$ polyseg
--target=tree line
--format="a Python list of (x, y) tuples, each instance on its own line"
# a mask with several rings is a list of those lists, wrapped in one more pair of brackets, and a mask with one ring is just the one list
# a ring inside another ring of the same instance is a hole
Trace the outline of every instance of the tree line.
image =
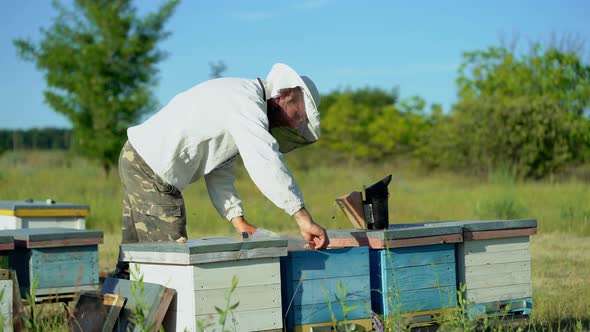
[(72, 135), (70, 129), (60, 128), (35, 128), (33, 129), (0, 129), (0, 153), (11, 150), (66, 150), (70, 148)]

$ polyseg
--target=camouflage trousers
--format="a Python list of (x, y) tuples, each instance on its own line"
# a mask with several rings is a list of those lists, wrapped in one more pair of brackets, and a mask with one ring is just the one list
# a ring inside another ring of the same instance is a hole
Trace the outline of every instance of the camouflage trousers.
[(130, 143), (126, 141), (119, 158), (119, 172), (124, 192), (122, 218), (122, 243), (170, 241), (183, 241), (187, 239), (186, 224), (186, 211), (183, 196), (179, 190), (166, 182), (160, 176), (156, 175), (135, 150)]

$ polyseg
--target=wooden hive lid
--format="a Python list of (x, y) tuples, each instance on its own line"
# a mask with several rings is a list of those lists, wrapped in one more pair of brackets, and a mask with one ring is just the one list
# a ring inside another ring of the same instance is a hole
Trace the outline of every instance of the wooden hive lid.
[(124, 261), (135, 262), (151, 263), (174, 264), (194, 264), (233, 260), (285, 256), (287, 253), (287, 240), (283, 239), (266, 238), (262, 239), (248, 239), (244, 240), (240, 239), (216, 237), (211, 238), (193, 239), (187, 241), (183, 243), (173, 241), (163, 242), (125, 243), (120, 246)]
[(390, 248), (445, 243), (453, 243), (462, 241), (462, 227), (459, 225), (427, 225), (420, 223), (414, 224), (391, 224), (388, 229), (382, 230), (329, 230), (328, 233), (331, 247), (344, 247), (367, 246), (374, 249)]
[(2, 235), (1, 237), (0, 235), (0, 251), (9, 250), (13, 250), (14, 248), (14, 238), (11, 236), (6, 235)]
[(536, 234), (537, 226), (537, 221), (534, 219), (514, 219), (510, 220), (475, 220), (442, 222), (443, 224), (462, 225), (464, 240), (481, 240), (501, 238), (516, 237), (527, 236)]
[(54, 228), (32, 228), (26, 229), (0, 230), (0, 237), (5, 236), (13, 237), (15, 246), (23, 248), (35, 248), (58, 247), (69, 246), (92, 245), (103, 243), (103, 232), (99, 231), (73, 229), (52, 227)]
[(86, 205), (66, 203), (57, 203), (51, 200), (41, 201), (26, 200), (24, 201), (0, 201), (0, 215), (4, 215), (22, 217), (84, 217), (90, 214), (90, 207)]

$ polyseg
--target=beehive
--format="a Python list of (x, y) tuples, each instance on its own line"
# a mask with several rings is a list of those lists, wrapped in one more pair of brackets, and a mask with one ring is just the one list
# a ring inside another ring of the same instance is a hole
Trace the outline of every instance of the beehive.
[(30, 200), (26, 201), (0, 201), (0, 229), (42, 228), (55, 227), (59, 227), (77, 229), (85, 229), (85, 217), (89, 215), (90, 211), (89, 206), (83, 205), (64, 203), (56, 203), (50, 200), (46, 201), (35, 201)]
[(103, 233), (98, 231), (83, 230), (60, 228), (34, 228), (30, 229), (0, 230), (0, 236), (10, 236), (14, 238), (15, 249), (9, 253), (9, 267), (16, 271), (21, 294), (24, 298), (30, 291), (35, 284), (36, 301), (47, 299), (58, 299), (64, 297), (70, 297), (81, 290), (96, 290), (98, 286), (98, 244), (103, 243)]
[(331, 245), (338, 246), (355, 243), (370, 246), (371, 296), (372, 310), (376, 313), (388, 317), (392, 315), (398, 317), (410, 326), (428, 325), (433, 323), (436, 314), (441, 313), (443, 309), (456, 306), (456, 288), (455, 243), (462, 241), (462, 230), (460, 226), (433, 226), (427, 227), (423, 224), (395, 224), (387, 230), (351, 230), (329, 231)]
[(281, 286), (279, 257), (287, 254), (287, 241), (278, 239), (243, 240), (223, 238), (192, 239), (184, 243), (169, 242), (121, 244), (124, 261), (131, 262), (132, 278), (136, 280), (141, 276), (145, 282), (156, 283), (175, 290), (177, 295), (173, 300), (164, 319), (163, 325), (166, 331), (197, 331), (199, 322), (204, 324), (213, 323), (206, 330), (221, 330), (217, 322), (219, 317), (216, 308), (225, 309), (228, 302), (225, 298), (232, 285), (233, 276), (237, 277), (238, 283), (230, 298), (229, 303), (240, 302), (236, 309), (231, 310), (226, 326), (229, 330), (246, 331), (282, 330), (281, 303)]
[(516, 315), (530, 315), (532, 307), (531, 266), (529, 236), (536, 233), (536, 220), (508, 220), (468, 221), (462, 222), (464, 231), (464, 242), (458, 245), (457, 263), (458, 267), (458, 282), (465, 285), (465, 292), (464, 296), (467, 301), (468, 315), (475, 317), (488, 314), (509, 313)]

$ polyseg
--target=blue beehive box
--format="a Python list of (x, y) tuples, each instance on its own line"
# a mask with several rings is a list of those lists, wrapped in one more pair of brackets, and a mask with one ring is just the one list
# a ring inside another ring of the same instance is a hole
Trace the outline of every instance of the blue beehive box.
[[(358, 325), (357, 329), (371, 329), (369, 250), (367, 246), (357, 248), (344, 248), (319, 251), (312, 251), (306, 250), (289, 252), (287, 257), (281, 257), (281, 278), (283, 286), (283, 314), (286, 318), (286, 326), (288, 331), (311, 331), (315, 326), (330, 325), (333, 320), (342, 322), (346, 319), (350, 323)], [(345, 317), (343, 309), (353, 308)]]
[(458, 283), (464, 285), (464, 297), (467, 303), (467, 313), (471, 318), (486, 315), (499, 315), (526, 316), (530, 315), (533, 305), (532, 297), (531, 266), (529, 236), (536, 233), (537, 220), (529, 219), (521, 220), (496, 220), (447, 222), (446, 224), (461, 225), (463, 228), (464, 242), (458, 245), (457, 256), (457, 267)]
[(31, 229), (1, 230), (0, 236), (10, 236), (14, 238), (15, 249), (9, 253), (9, 267), (16, 271), (21, 293), (24, 298), (30, 291), (31, 287), (35, 286), (36, 301), (72, 297), (75, 293), (86, 290), (96, 290), (99, 284), (98, 275), (98, 244), (103, 242), (103, 232), (95, 231), (60, 228), (35, 228)]
[(423, 224), (394, 224), (386, 230), (354, 230), (329, 232), (331, 244), (336, 246), (356, 243), (370, 246), (371, 292), (371, 303), (373, 311), (387, 319), (394, 314), (411, 326), (429, 325), (433, 323), (437, 314), (441, 313), (443, 309), (457, 306), (456, 291), (455, 243), (462, 242), (462, 226), (453, 226), (427, 227)]

